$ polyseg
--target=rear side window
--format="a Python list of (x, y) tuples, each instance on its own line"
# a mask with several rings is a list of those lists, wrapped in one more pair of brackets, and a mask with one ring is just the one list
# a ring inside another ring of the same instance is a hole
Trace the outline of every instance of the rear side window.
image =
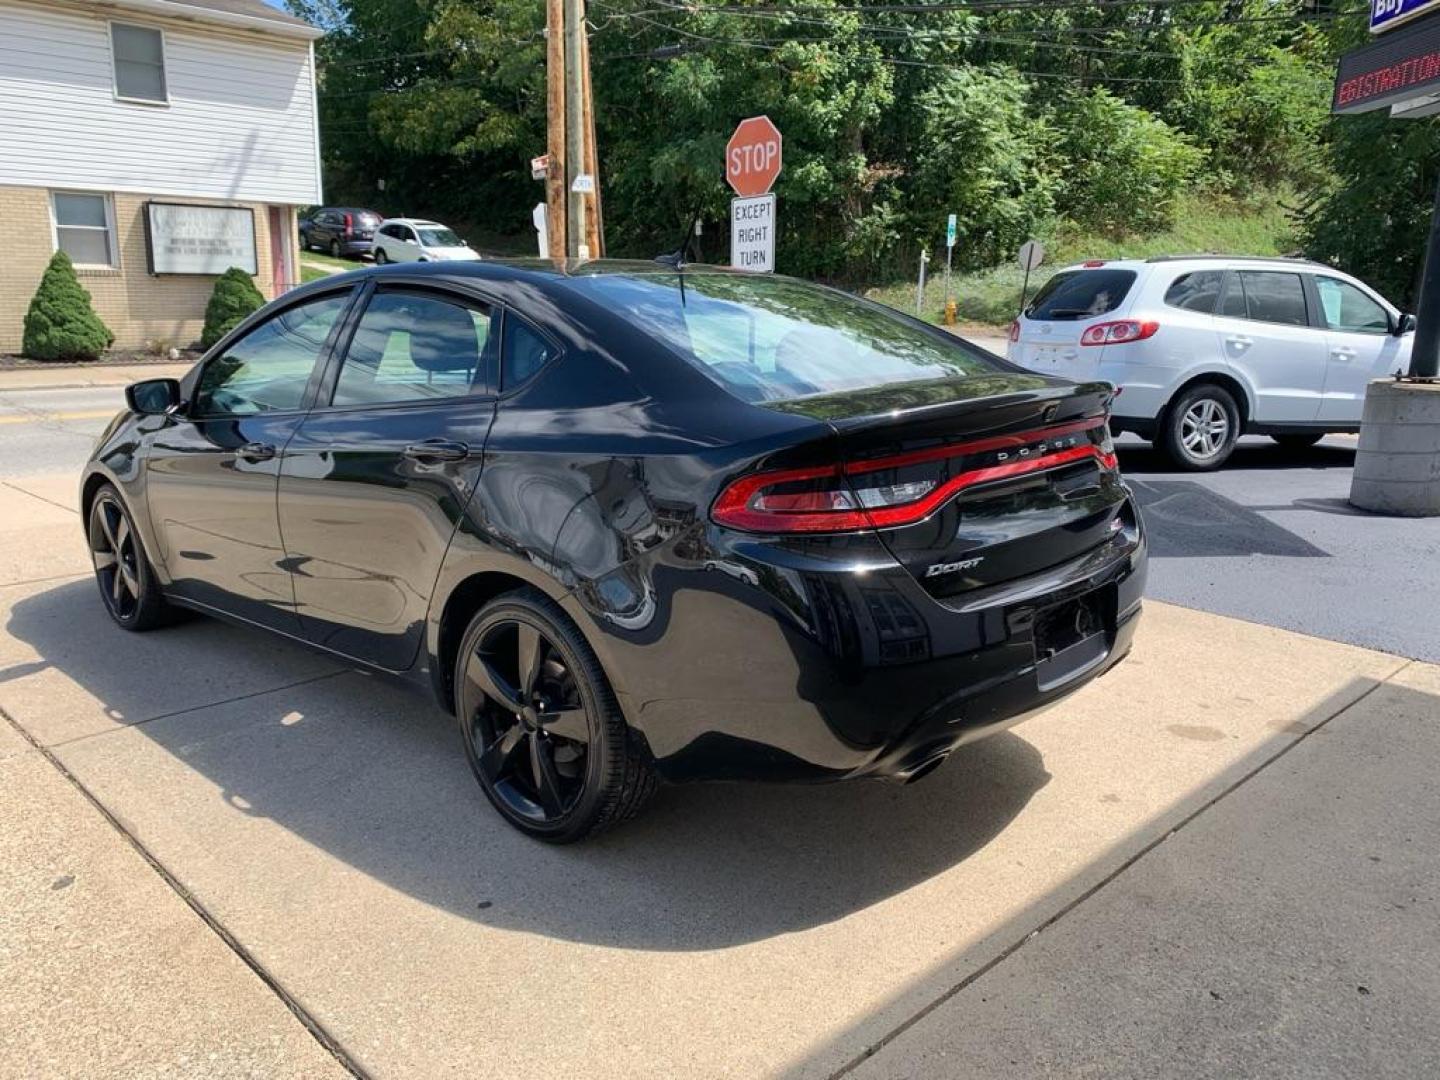
[(1164, 303), (1170, 306), (1206, 314), (1213, 314), (1224, 282), (1224, 271), (1211, 270), (1193, 272), (1181, 275), (1171, 284), (1164, 297)]
[(1112, 312), (1123, 302), (1136, 278), (1135, 271), (1103, 268), (1059, 272), (1044, 285), (1025, 312), (1027, 318), (1044, 321), (1072, 321), (1088, 319)]
[(547, 341), (515, 316), (507, 316), (502, 357), (502, 390), (509, 390), (533, 377), (552, 359), (556, 351)]
[(1306, 326), (1309, 322), (1302, 281), (1300, 274), (1278, 271), (1239, 271), (1233, 275), (1222, 308), (1223, 314), (1276, 324)]
[(470, 393), (483, 366), (483, 358), (491, 329), (491, 314), (481, 306), (464, 306), (434, 297), (402, 292), (381, 292), (372, 297), (357, 326), (340, 373), (331, 403), (336, 406), (376, 404), (462, 396)]

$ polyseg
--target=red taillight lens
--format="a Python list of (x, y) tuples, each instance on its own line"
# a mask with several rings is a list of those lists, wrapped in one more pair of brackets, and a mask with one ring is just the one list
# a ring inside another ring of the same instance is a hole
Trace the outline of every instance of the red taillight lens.
[(1088, 268), (1098, 268), (1106, 265), (1106, 260), (1100, 259), (1091, 259), (1083, 262), (1081, 267)]
[(349, 212), (344, 215), (344, 226), (347, 232), (352, 229), (353, 221), (353, 217)]
[(1117, 466), (1104, 417), (1093, 417), (1035, 431), (945, 445), (843, 465), (766, 471), (741, 477), (724, 488), (711, 510), (714, 523), (750, 533), (829, 533), (901, 526), (920, 522), (965, 488), (1092, 459), (1108, 470)]
[(1152, 336), (1159, 330), (1160, 324), (1153, 320), (1119, 320), (1096, 324), (1087, 328), (1081, 336), (1080, 345), (1087, 346), (1127, 343), (1146, 339)]
[(1009, 331), (1009, 342), (1018, 342), (1020, 338), (1021, 328), (1018, 319), (1012, 321)]

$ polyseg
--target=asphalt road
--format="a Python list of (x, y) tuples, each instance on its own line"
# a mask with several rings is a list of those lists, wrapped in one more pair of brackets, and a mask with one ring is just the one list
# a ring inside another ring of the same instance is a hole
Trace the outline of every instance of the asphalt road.
[[(1411, 520), (1376, 516), (1353, 510), (1347, 502), (1354, 456), (1355, 438), (1333, 437), (1306, 451), (1285, 451), (1266, 438), (1246, 438), (1224, 471), (1206, 474), (1177, 472), (1144, 442), (1126, 435), (1119, 442), (1122, 468), (1136, 491), (1150, 532), (1152, 559), (1149, 595), (1182, 605), (1420, 659), (1440, 662), (1440, 519)], [(0, 387), (0, 478), (79, 470), (96, 436), (123, 401), (119, 387), (9, 390)]]

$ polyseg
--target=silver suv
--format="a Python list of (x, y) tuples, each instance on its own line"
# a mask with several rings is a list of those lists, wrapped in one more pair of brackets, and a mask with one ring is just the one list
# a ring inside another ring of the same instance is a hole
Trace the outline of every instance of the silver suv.
[(1240, 434), (1267, 434), (1285, 446), (1310, 446), (1328, 432), (1357, 432), (1368, 382), (1408, 368), (1414, 322), (1359, 280), (1325, 265), (1295, 259), (1222, 256), (1188, 256), (1133, 260), (1095, 260), (1063, 269), (1050, 278), (1010, 329), (1009, 360), (1031, 370), (1083, 380), (1105, 380), (1117, 388), (1111, 429), (1134, 432), (1164, 448), (1181, 467), (1210, 470), (1225, 462)]

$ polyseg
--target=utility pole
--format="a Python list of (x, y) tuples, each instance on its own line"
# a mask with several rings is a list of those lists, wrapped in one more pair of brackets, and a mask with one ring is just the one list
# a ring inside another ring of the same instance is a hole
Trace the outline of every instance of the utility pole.
[(566, 77), (564, 19), (564, 0), (546, 0), (547, 22), (547, 151), (549, 162), (546, 174), (547, 228), (549, 254), (552, 259), (564, 259), (567, 255), (567, 222), (568, 188), (566, 161), (566, 104), (565, 97)]
[(591, 76), (588, 31), (582, 29), (581, 48), (583, 71), (583, 91), (585, 123), (585, 170), (593, 179), (592, 203), (587, 218), (587, 229), (586, 236), (592, 258), (603, 258), (605, 254), (603, 223), (596, 142), (596, 125)]
[(571, 257), (588, 257), (590, 253), (586, 235), (584, 195), (573, 190), (575, 177), (586, 172), (585, 135), (587, 120), (584, 105), (583, 39), (585, 35), (584, 20), (584, 0), (564, 0), (565, 126), (565, 167), (563, 171), (568, 195), (567, 236), (567, 254)]

